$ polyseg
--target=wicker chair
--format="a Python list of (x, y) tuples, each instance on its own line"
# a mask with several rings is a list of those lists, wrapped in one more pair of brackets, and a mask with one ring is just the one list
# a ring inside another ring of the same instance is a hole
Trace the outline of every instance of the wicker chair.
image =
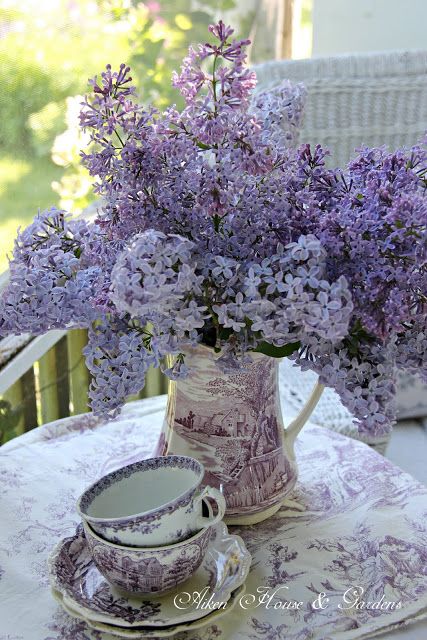
[(386, 144), (392, 148), (415, 143), (427, 130), (427, 51), (378, 53), (298, 60), (271, 61), (254, 67), (258, 78), (258, 90), (273, 88), (284, 79), (304, 83), (308, 92), (303, 129), (301, 133), (301, 140), (305, 142), (320, 143), (330, 149), (333, 166), (343, 166), (354, 153), (354, 149), (362, 145), (375, 146)]
[[(423, 136), (427, 129), (427, 51), (378, 53), (298, 60), (271, 61), (254, 67), (258, 77), (258, 90), (273, 89), (284, 79), (304, 83), (307, 89), (305, 117), (300, 139), (311, 144), (320, 143), (331, 150), (330, 164), (334, 166), (344, 166), (354, 153), (355, 148), (365, 145), (376, 146), (385, 144), (391, 148), (413, 144)], [(312, 417), (314, 421), (361, 440), (348, 411), (342, 405), (334, 392), (326, 389)], [(420, 417), (427, 416), (427, 386), (420, 381), (404, 374), (399, 374), (398, 407), (398, 418)], [(294, 412), (300, 407), (308, 393), (315, 377), (309, 371), (296, 376), (289, 361), (283, 361), (281, 372), (283, 377), (282, 402), (286, 413), (290, 407)], [(365, 436), (364, 441), (384, 453), (388, 438), (372, 438)]]

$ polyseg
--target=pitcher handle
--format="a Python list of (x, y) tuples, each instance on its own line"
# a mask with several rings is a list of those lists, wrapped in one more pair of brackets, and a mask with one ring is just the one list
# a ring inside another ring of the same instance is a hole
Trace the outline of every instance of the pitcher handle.
[(288, 426), (285, 430), (288, 437), (290, 437), (290, 445), (292, 448), (296, 439), (302, 428), (309, 418), (316, 406), (321, 396), (325, 386), (318, 380), (312, 391), (310, 396), (296, 417)]

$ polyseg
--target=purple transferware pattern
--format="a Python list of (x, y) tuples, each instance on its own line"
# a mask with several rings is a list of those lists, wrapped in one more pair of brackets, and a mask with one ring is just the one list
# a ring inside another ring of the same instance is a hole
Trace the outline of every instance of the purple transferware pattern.
[(202, 346), (187, 352), (186, 361), (192, 372), (188, 378), (171, 382), (166, 417), (156, 453), (165, 455), (176, 454), (193, 456), (201, 461), (206, 469), (204, 483), (217, 488), (221, 487), (227, 502), (226, 515), (240, 514), (245, 515), (259, 512), (281, 502), (294, 486), (297, 478), (297, 467), (284, 442), (285, 435), (280, 408), (278, 385), (278, 360), (258, 353), (250, 354), (253, 360), (244, 371), (232, 374), (221, 373), (216, 365), (214, 352)]
[[(93, 529), (104, 538), (118, 544), (128, 543), (117, 534), (126, 533), (148, 535), (159, 529), (164, 522), (159, 522), (167, 516), (173, 514), (179, 509), (183, 509), (186, 514), (191, 513), (195, 507), (193, 500), (202, 478), (203, 468), (197, 460), (184, 456), (174, 456), (173, 461), (169, 458), (157, 458), (142, 460), (112, 472), (101, 478), (86, 490), (80, 498), (78, 503), (79, 509), (85, 519), (89, 521)], [(134, 473), (166, 467), (170, 469), (171, 465), (175, 468), (191, 470), (195, 475), (194, 485), (181, 495), (157, 508), (138, 514), (113, 518), (94, 518), (89, 515), (90, 507), (93, 501), (107, 489), (121, 480), (131, 477)], [(176, 542), (184, 539), (194, 533), (192, 522), (188, 522), (182, 529), (172, 529), (169, 534), (161, 533), (164, 537), (163, 544)], [(151, 539), (146, 546), (155, 546)], [(135, 541), (135, 546), (143, 546), (139, 542)]]
[(214, 637), (221, 634), (215, 623), (223, 616), (236, 607), (245, 591), (245, 585), (242, 585), (232, 593), (225, 607), (215, 609), (199, 620), (190, 621), (156, 628), (145, 626), (127, 628), (114, 625), (110, 625), (85, 617), (66, 604), (58, 592), (52, 592), (53, 597), (59, 602), (64, 610), (73, 618), (84, 621), (90, 628), (105, 633), (110, 640), (110, 636), (122, 638), (122, 640), (145, 640), (149, 639), (156, 640), (167, 637), (184, 638), (188, 639), (191, 632), (191, 640), (196, 640), (200, 639), (199, 634), (195, 635), (195, 631), (209, 625), (210, 629), (216, 628), (218, 633)]
[[(89, 511), (92, 501), (108, 488), (121, 480), (131, 477), (134, 473), (158, 469), (163, 467), (170, 468), (170, 467), (189, 470), (193, 471), (195, 474), (200, 475), (203, 469), (197, 460), (184, 456), (174, 456), (173, 459), (154, 458), (146, 459), (133, 463), (110, 473), (99, 480), (85, 491), (81, 499), (81, 509), (86, 512)], [(185, 500), (188, 496), (193, 491), (193, 487), (173, 501)], [(159, 507), (158, 511), (165, 509), (169, 506), (165, 505)]]
[[(365, 445), (323, 428), (307, 424), (296, 442), (296, 457), (300, 470), (299, 479), (286, 504), (275, 516), (258, 525), (232, 529), (241, 535), (254, 559), (246, 586), (246, 601), (262, 584), (270, 589), (280, 581), (286, 586), (285, 597), (305, 602), (301, 611), (239, 605), (217, 623), (220, 640), (283, 640), (357, 640), (383, 630), (389, 640), (399, 639), (399, 631), (391, 632), (391, 628), (415, 621), (420, 637), (427, 637), (427, 623), (419, 622), (427, 612), (427, 577), (422, 552), (427, 546), (427, 488)], [(10, 637), (22, 640), (107, 640), (107, 636), (66, 615), (51, 596), (48, 578), (47, 558), (60, 539), (72, 535), (79, 520), (73, 504), (87, 485), (108, 472), (152, 455), (158, 440), (164, 414), (165, 397), (129, 404), (119, 418), (103, 424), (87, 414), (41, 427), (0, 447), (0, 475), (7, 480), (1, 484), (0, 522), (0, 557), (2, 598), (0, 602), (1, 639)], [(402, 601), (402, 607), (397, 610), (342, 610), (335, 606), (342, 593), (358, 585), (366, 590), (366, 601), (382, 590), (386, 600)], [(210, 627), (181, 637), (186, 640), (212, 640)], [(309, 606), (322, 590), (331, 600), (323, 611)]]
[(54, 591), (59, 593), (66, 607), (70, 608), (87, 618), (110, 624), (131, 627), (145, 625), (158, 627), (195, 620), (205, 616), (208, 612), (196, 607), (175, 607), (175, 597), (180, 599), (182, 592), (195, 592), (207, 588), (214, 594), (216, 601), (228, 602), (231, 594), (244, 583), (251, 565), (251, 557), (240, 537), (228, 533), (227, 528), (223, 523), (219, 523), (212, 528), (212, 535), (203, 538), (209, 542), (206, 554), (203, 550), (203, 562), (201, 567), (182, 588), (178, 588), (168, 595), (157, 593), (150, 594), (150, 600), (118, 590), (105, 579), (96, 566), (91, 549), (80, 525), (75, 534), (59, 543), (49, 558), (49, 568), (50, 582)]
[[(126, 525), (121, 526), (120, 524), (116, 523), (110, 525), (109, 528), (113, 531), (119, 532), (129, 530), (135, 531), (144, 535), (153, 533), (157, 529), (161, 526), (159, 522), (142, 523), (138, 522), (127, 522)], [(117, 535), (109, 535), (109, 540), (114, 543), (121, 544), (121, 541)], [(178, 530), (176, 533), (177, 536), (176, 539), (181, 539), (182, 534), (183, 536), (182, 530)], [(104, 532), (103, 531), (104, 527), (105, 526), (101, 525), (97, 527), (100, 533)], [(160, 516), (155, 519), (153, 514), (152, 518), (157, 520)]]
[[(94, 584), (97, 578), (97, 570), (89, 550), (84, 534), (81, 532), (64, 540), (59, 550), (50, 570), (55, 579), (54, 586), (65, 591), (70, 590), (80, 603), (84, 603), (87, 595), (82, 587), (83, 581)], [(141, 600), (137, 606), (131, 606), (125, 596), (112, 592), (111, 588), (92, 592), (90, 596), (94, 607), (102, 607), (109, 610), (112, 616), (118, 615), (126, 604), (127, 619), (131, 622), (146, 622), (160, 612), (160, 605), (146, 600)]]
[(245, 585), (242, 585), (231, 594), (230, 598), (223, 609), (216, 609), (209, 613), (201, 619), (190, 621), (184, 621), (177, 624), (154, 628), (150, 626), (124, 627), (109, 624), (88, 618), (85, 618), (82, 613), (78, 612), (66, 603), (58, 592), (52, 591), (52, 595), (60, 604), (64, 611), (72, 617), (84, 621), (89, 628), (105, 633), (108, 640), (112, 637), (118, 637), (124, 640), (146, 640), (149, 638), (153, 640), (160, 640), (160, 638), (173, 637), (177, 640), (191, 637), (191, 640), (198, 640), (200, 636), (195, 634), (196, 630), (209, 626), (210, 629), (216, 628), (219, 636), (221, 633), (216, 624), (219, 618), (227, 614), (239, 603), (241, 598), (245, 591)]
[(202, 562), (208, 545), (211, 533), (210, 528), (206, 528), (196, 535), (183, 542), (162, 548), (129, 548), (109, 544), (99, 538), (94, 538), (90, 531), (86, 531), (87, 544), (94, 561), (99, 570), (111, 583), (124, 590), (130, 592), (149, 594), (153, 593), (160, 594), (170, 591), (190, 577), (198, 568)]

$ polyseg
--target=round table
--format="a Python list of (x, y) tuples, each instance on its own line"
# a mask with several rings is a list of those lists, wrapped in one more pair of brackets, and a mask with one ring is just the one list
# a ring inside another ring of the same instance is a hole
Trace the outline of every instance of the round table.
[[(308, 423), (297, 440), (296, 451), (300, 475), (290, 500), (273, 518), (254, 526), (233, 528), (245, 541), (253, 559), (246, 592), (251, 596), (214, 624), (183, 636), (189, 640), (238, 640), (347, 640), (385, 633), (386, 638), (415, 640), (427, 637), (427, 559), (427, 489), (366, 445), (316, 425)], [(83, 623), (69, 617), (51, 597), (47, 572), (47, 558), (57, 542), (74, 531), (79, 519), (74, 506), (80, 493), (96, 479), (117, 468), (151, 455), (161, 426), (166, 400), (163, 396), (128, 404), (119, 418), (106, 423), (90, 414), (65, 419), (46, 425), (13, 440), (0, 448), (0, 640), (106, 640), (111, 636), (92, 631)], [(391, 610), (342, 605), (344, 594), (354, 587), (362, 588), (364, 601), (401, 602), (401, 607)], [(268, 606), (258, 604), (257, 593), (259, 587), (267, 588), (271, 598)], [(292, 611), (286, 608), (285, 600), (302, 602), (301, 608)], [(322, 592), (324, 607), (314, 606)]]

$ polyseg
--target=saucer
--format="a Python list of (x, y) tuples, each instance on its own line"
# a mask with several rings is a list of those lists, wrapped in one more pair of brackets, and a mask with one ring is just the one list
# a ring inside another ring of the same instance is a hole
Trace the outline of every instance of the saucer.
[(64, 603), (62, 596), (60, 593), (52, 589), (52, 593), (54, 597), (61, 605), (65, 611), (70, 616), (86, 623), (89, 628), (121, 638), (132, 640), (144, 640), (148, 638), (166, 638), (187, 631), (194, 631), (203, 627), (217, 622), (217, 620), (233, 609), (244, 594), (247, 586), (243, 584), (231, 594), (225, 608), (212, 611), (200, 619), (188, 622), (183, 622), (179, 624), (156, 628), (140, 626), (140, 627), (127, 628), (114, 625), (110, 625), (86, 618)]
[[(77, 529), (75, 534), (61, 541), (49, 557), (49, 575), (52, 588), (61, 595), (63, 606), (86, 620), (124, 628), (142, 627), (153, 629), (192, 622), (208, 616), (213, 611), (205, 606), (208, 601), (218, 603), (227, 603), (232, 595), (245, 581), (251, 565), (251, 557), (242, 539), (238, 536), (229, 534), (226, 526), (222, 521), (212, 527), (212, 532), (205, 556), (199, 568), (187, 581), (165, 595), (138, 596), (125, 593), (112, 586), (101, 574), (94, 564), (81, 524)], [(194, 602), (194, 597), (199, 598), (200, 603)]]

